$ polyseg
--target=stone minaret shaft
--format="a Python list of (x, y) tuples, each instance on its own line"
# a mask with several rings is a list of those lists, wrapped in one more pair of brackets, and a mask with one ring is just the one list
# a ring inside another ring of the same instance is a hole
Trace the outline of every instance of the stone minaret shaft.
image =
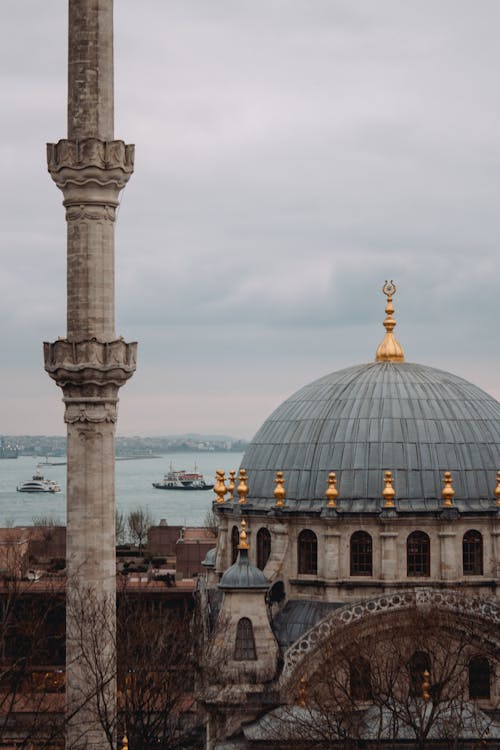
[(47, 146), (48, 166), (52, 178), (63, 193), (67, 225), (67, 336), (52, 343), (44, 343), (45, 369), (63, 390), (67, 439), (67, 707), (69, 718), (66, 747), (108, 748), (115, 731), (116, 703), (115, 668), (115, 530), (114, 453), (118, 390), (135, 371), (136, 343), (126, 344), (114, 331), (114, 225), (118, 196), (133, 171), (134, 147), (114, 139), (113, 116), (113, 0), (69, 0), (68, 138)]

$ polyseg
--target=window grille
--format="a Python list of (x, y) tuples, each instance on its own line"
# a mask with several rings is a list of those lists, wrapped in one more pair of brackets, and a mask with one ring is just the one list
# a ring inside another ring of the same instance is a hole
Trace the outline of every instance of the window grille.
[(311, 530), (305, 529), (300, 532), (298, 539), (298, 574), (317, 574), (317, 537)]
[(350, 547), (350, 572), (352, 576), (365, 575), (370, 576), (373, 574), (372, 563), (372, 539), (370, 535), (363, 531), (357, 531), (351, 536)]
[(462, 546), (463, 560), (463, 575), (483, 575), (483, 541), (481, 533), (475, 530), (469, 530), (464, 534)]
[(257, 567), (263, 571), (271, 553), (271, 534), (267, 528), (263, 527), (257, 532)]
[(408, 536), (407, 543), (407, 576), (430, 576), (430, 539), (426, 533), (420, 531), (416, 531)]
[(234, 659), (240, 661), (248, 661), (257, 659), (254, 635), (252, 623), (249, 618), (241, 618), (238, 622), (236, 635), (234, 655)]

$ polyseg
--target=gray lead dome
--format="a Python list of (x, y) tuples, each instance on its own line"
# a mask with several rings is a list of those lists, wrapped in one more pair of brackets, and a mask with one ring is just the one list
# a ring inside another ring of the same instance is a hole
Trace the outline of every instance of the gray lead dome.
[(400, 510), (428, 510), (440, 505), (444, 471), (451, 471), (456, 493), (454, 502), (460, 510), (491, 509), (495, 502), (493, 493), (497, 471), (500, 467), (500, 403), (474, 385), (452, 374), (429, 367), (409, 363), (375, 362), (345, 369), (328, 375), (302, 388), (280, 405), (264, 423), (247, 448), (241, 466), (248, 471), (249, 501), (259, 505), (274, 506), (275, 473), (278, 469), (284, 472), (287, 505), (290, 509), (324, 506), (328, 472), (335, 471), (338, 479), (339, 509), (361, 511), (380, 509), (384, 470), (392, 471)]

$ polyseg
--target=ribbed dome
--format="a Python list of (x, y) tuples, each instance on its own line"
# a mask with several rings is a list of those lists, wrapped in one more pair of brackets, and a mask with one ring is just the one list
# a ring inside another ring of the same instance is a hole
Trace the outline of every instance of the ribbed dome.
[(284, 471), (287, 505), (291, 507), (323, 504), (329, 470), (337, 472), (340, 508), (347, 510), (373, 510), (380, 507), (384, 470), (392, 470), (397, 498), (405, 503), (409, 510), (434, 509), (441, 496), (443, 471), (450, 470), (453, 475), (456, 505), (462, 509), (492, 508), (494, 501), (496, 470), (500, 468), (500, 404), (485, 392), (461, 378), (437, 369), (410, 363), (376, 362), (346, 369), (330, 374), (302, 388), (280, 405), (264, 423), (246, 450), (241, 465), (248, 471), (249, 501), (274, 505), (275, 471)]

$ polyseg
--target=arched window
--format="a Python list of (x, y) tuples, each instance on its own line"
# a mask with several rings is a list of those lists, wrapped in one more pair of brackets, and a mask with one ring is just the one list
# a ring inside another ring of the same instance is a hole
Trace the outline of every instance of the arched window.
[(361, 701), (369, 701), (372, 697), (371, 672), (370, 662), (366, 659), (360, 657), (349, 664), (350, 693), (352, 700)]
[(408, 536), (407, 541), (407, 576), (430, 576), (430, 540), (427, 534), (421, 531), (415, 531)]
[(317, 574), (317, 538), (315, 533), (311, 530), (305, 529), (300, 532), (298, 539), (298, 574)]
[(268, 529), (262, 526), (257, 533), (257, 567), (262, 570), (263, 570), (269, 558), (271, 550), (271, 535)]
[(489, 662), (487, 658), (480, 656), (475, 656), (469, 661), (468, 668), (469, 699), (490, 699), (490, 689), (491, 679)]
[(482, 534), (476, 530), (469, 530), (464, 534), (462, 546), (463, 560), (463, 575), (483, 575), (483, 543)]
[(239, 620), (237, 626), (234, 654), (234, 659), (240, 661), (248, 661), (257, 659), (254, 635), (252, 623), (250, 619), (245, 617)]
[(409, 666), (410, 686), (410, 694), (415, 697), (422, 697), (423, 690), (424, 674), (427, 671), (430, 675), (431, 669), (431, 663), (429, 655), (427, 652), (419, 651), (415, 651), (411, 657)]
[(365, 575), (369, 576), (373, 574), (372, 565), (372, 539), (370, 535), (363, 531), (358, 531), (352, 534), (350, 542), (350, 574), (354, 576)]
[(235, 563), (238, 555), (239, 533), (237, 526), (233, 526), (231, 534), (231, 564)]

